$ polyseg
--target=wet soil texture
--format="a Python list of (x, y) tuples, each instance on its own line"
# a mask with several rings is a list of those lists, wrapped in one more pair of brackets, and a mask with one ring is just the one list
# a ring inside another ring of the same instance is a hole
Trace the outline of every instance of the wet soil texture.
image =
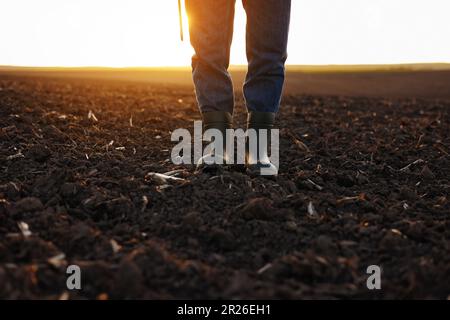
[[(389, 99), (356, 97), (285, 95), (277, 123), (280, 130), (280, 173), (277, 178), (251, 177), (241, 167), (215, 168), (196, 172), (194, 167), (174, 165), (169, 157), (174, 144), (169, 137), (176, 128), (193, 129), (193, 121), (200, 119), (192, 88), (116, 81), (38, 78), (0, 75), (0, 298), (74, 299), (171, 298), (259, 298), (263, 299), (336, 298), (431, 298), (446, 299), (450, 292), (450, 102), (431, 99)], [(81, 268), (81, 290), (68, 291), (66, 267), (75, 264)], [(371, 264), (381, 267), (381, 290), (368, 290), (366, 270)], [(244, 126), (245, 113), (242, 98), (238, 97), (235, 115), (236, 127)], [(165, 179), (151, 173), (167, 173), (180, 179)]]

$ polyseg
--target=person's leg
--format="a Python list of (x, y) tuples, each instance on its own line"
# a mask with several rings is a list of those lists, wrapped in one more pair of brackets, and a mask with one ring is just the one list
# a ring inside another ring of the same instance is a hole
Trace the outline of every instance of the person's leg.
[[(248, 111), (247, 130), (255, 130), (256, 145), (249, 141), (247, 157), (247, 163), (250, 169), (259, 171), (264, 168), (264, 174), (276, 175), (279, 171), (270, 161), (268, 154), (268, 146), (270, 142), (271, 130), (274, 126), (275, 116), (278, 111), (285, 77), (285, 63), (287, 56), (287, 46), (291, 5), (291, 0), (242, 0), (247, 16), (246, 42), (247, 48), (248, 70), (243, 90)], [(268, 134), (264, 140), (264, 130)]]
[(199, 168), (207, 164), (228, 162), (224, 150), (226, 143), (226, 130), (232, 128), (232, 116), (234, 105), (233, 83), (227, 70), (229, 65), (230, 48), (232, 40), (235, 4), (235, 0), (185, 0), (189, 20), (190, 40), (195, 52), (192, 61), (192, 71), (198, 105), (202, 114), (204, 131), (211, 129), (216, 129), (222, 134), (221, 145), (217, 139), (213, 139), (213, 151), (203, 156), (198, 163)]
[(200, 110), (202, 114), (210, 112), (233, 112), (234, 102), (233, 87), (231, 78), (228, 72), (230, 49), (233, 32), (234, 11), (235, 7), (235, 0), (185, 0), (189, 21), (190, 40), (196, 54), (192, 57), (192, 70), (197, 99)]
[(246, 41), (247, 49), (248, 71), (243, 89), (247, 107), (249, 111), (264, 112), (277, 112), (279, 107), (280, 100), (284, 82), (285, 69), (284, 65), (287, 57), (287, 44), (290, 18), (291, 0), (243, 0), (243, 4), (246, 11), (247, 19)]

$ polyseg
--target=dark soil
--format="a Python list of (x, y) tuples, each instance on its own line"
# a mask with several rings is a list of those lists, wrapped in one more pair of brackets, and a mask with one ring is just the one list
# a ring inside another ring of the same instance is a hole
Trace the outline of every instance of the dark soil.
[[(250, 177), (240, 170), (229, 168), (197, 172), (191, 167), (174, 166), (170, 160), (172, 130), (182, 127), (193, 129), (193, 120), (200, 119), (191, 88), (127, 82), (21, 77), (0, 75), (0, 298), (88, 298), (92, 299), (143, 298), (447, 298), (450, 292), (450, 102), (434, 100), (398, 100), (292, 95), (284, 97), (279, 118), (280, 136), (280, 174), (278, 178)], [(82, 290), (68, 291), (66, 287), (66, 267), (72, 264), (78, 264), (82, 271)], [(366, 268), (374, 264), (382, 267), (381, 290), (368, 290)], [(163, 173), (176, 169), (183, 180), (163, 185), (145, 175), (149, 172)], [(241, 127), (245, 118), (243, 104), (239, 97), (235, 118)]]

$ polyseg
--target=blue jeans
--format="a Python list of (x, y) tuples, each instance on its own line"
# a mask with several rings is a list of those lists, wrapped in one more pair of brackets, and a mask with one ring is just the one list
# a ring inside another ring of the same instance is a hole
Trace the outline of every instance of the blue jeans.
[[(290, 16), (291, 0), (242, 0), (247, 15), (246, 38), (246, 51), (248, 63), (248, 70), (243, 89), (246, 106), (249, 111), (268, 112), (278, 112), (285, 76), (285, 63), (287, 56), (287, 46)], [(232, 80), (227, 70), (229, 66), (230, 47), (232, 43), (235, 0), (186, 0), (186, 7), (189, 18), (190, 41), (195, 51), (192, 61), (192, 71), (198, 104), (201, 112), (224, 111), (233, 113), (234, 99)]]

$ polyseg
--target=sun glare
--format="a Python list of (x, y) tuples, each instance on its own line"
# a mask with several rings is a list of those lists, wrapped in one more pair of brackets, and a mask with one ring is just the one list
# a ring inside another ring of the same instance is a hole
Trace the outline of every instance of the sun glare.
[[(188, 39), (187, 16), (183, 16), (185, 41), (180, 42), (177, 0), (83, 0), (71, 1), (49, 0), (1, 0), (0, 5), (0, 28), (2, 35), (0, 46), (0, 65), (45, 66), (189, 66), (192, 52)], [(449, 0), (348, 0), (341, 2), (330, 0), (292, 0), (292, 15), (288, 64), (360, 64), (426, 62), (450, 62), (450, 24), (447, 17), (450, 7)], [(231, 56), (231, 64), (245, 64), (245, 13), (239, 0), (236, 7), (235, 32)]]

